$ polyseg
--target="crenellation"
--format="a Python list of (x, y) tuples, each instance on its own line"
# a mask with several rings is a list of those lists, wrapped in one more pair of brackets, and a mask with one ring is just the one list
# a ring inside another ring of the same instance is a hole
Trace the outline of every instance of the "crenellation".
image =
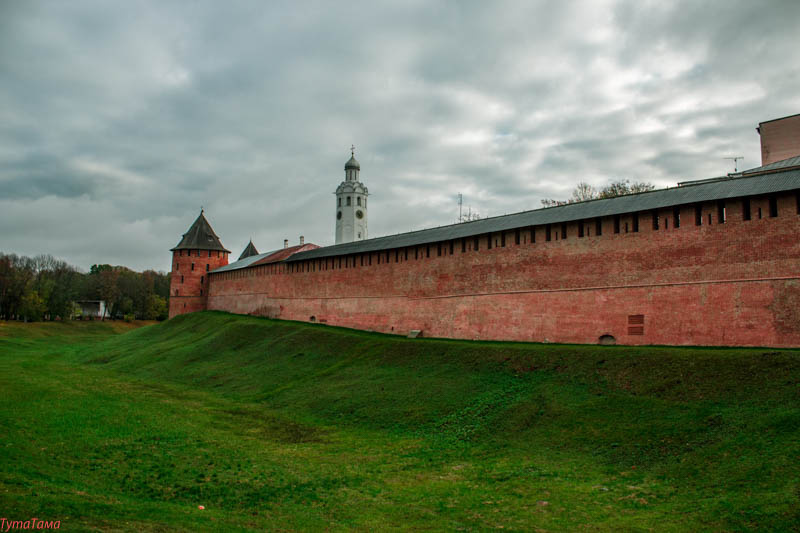
[[(222, 279), (228, 279), (231, 274), (241, 276), (253, 276), (256, 272), (261, 276), (280, 274), (313, 273), (331, 270), (358, 268), (368, 268), (374, 264), (383, 266), (427, 259), (438, 260), (475, 251), (473, 239), (465, 238), (432, 243), (416, 247), (395, 248), (382, 252), (373, 252), (362, 254), (349, 254), (334, 258), (287, 263), (280, 265), (259, 266), (223, 274)], [(706, 202), (689, 208), (695, 217), (695, 223), (691, 226), (676, 227), (669, 224), (670, 214), (674, 215), (674, 211), (668, 208), (660, 211), (658, 229), (653, 226), (653, 212), (642, 213), (638, 217), (633, 214), (619, 218), (623, 227), (619, 234), (592, 236), (588, 231), (580, 239), (589, 240), (616, 239), (629, 237), (636, 233), (642, 234), (665, 233), (669, 231), (693, 229), (702, 232), (714, 226), (725, 226), (747, 221), (738, 219), (745, 201), (749, 201), (752, 206), (762, 209), (762, 217), (755, 220), (767, 220), (769, 211), (769, 197), (756, 197), (747, 199), (736, 199), (725, 202), (725, 219), (720, 223), (720, 202)], [(518, 245), (515, 240), (516, 230), (484, 236), (487, 246), (476, 251), (485, 254), (497, 253), (500, 249), (512, 247), (508, 242), (513, 240), (513, 246), (537, 246), (536, 242), (525, 243), (522, 237)], [(778, 217), (785, 213), (796, 213), (797, 201), (796, 194), (775, 197)], [(578, 232), (579, 222), (567, 226), (567, 238), (552, 239), (538, 245), (543, 246), (569, 246), (573, 241), (569, 237), (570, 228)], [(600, 227), (606, 227), (609, 217), (602, 217)], [(639, 218), (639, 232), (634, 231), (634, 221)], [(546, 228), (536, 226), (533, 232), (546, 232)], [(627, 235), (624, 230), (625, 222), (629, 225)], [(180, 271), (180, 262), (176, 262), (176, 271)], [(581, 223), (592, 225), (586, 219)], [(563, 227), (558, 233), (563, 235)], [(411, 249), (416, 253), (408, 254)]]

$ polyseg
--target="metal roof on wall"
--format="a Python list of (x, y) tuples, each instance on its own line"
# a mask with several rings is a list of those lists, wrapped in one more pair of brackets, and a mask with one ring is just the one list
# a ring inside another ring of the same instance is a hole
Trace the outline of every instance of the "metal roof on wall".
[(218, 273), (251, 267), (282, 262), (292, 255), (307, 250), (319, 248), (318, 246), (312, 243), (307, 243), (283, 248), (260, 254), (249, 256), (238, 260), (234, 262), (211, 271), (211, 273)]
[(753, 173), (784, 169), (792, 167), (800, 166), (800, 155), (770, 163), (766, 165), (743, 171), (737, 175), (748, 175)]
[(245, 268), (252, 265), (260, 260), (268, 257), (280, 251), (282, 249), (280, 249), (250, 256), (213, 270), (212, 273), (217, 273)]
[(462, 238), (532, 226), (552, 224), (645, 211), (687, 204), (774, 193), (791, 190), (800, 189), (800, 168), (762, 175), (735, 176), (714, 181), (689, 182), (683, 186), (540, 209), (417, 231), (324, 247), (297, 253), (285, 260), (290, 262), (407, 247)]

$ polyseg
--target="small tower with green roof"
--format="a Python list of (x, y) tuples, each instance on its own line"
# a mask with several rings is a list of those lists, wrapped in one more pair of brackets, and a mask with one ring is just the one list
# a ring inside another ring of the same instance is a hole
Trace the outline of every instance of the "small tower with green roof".
[(239, 257), (238, 260), (241, 260), (252, 256), (259, 255), (258, 251), (254, 245), (251, 238), (248, 244)]

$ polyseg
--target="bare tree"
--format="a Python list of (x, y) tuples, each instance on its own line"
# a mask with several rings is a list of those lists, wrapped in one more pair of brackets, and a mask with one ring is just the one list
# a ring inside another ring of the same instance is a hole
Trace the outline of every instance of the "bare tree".
[(645, 192), (655, 189), (653, 184), (646, 182), (636, 182), (632, 183), (628, 180), (614, 180), (598, 190), (584, 182), (580, 182), (573, 190), (570, 198), (566, 200), (542, 199), (541, 202), (544, 207), (551, 207), (570, 204), (589, 200), (611, 198), (624, 195)]
[(571, 203), (584, 201), (594, 199), (598, 197), (597, 191), (589, 184), (585, 182), (580, 182), (575, 188), (572, 193), (571, 199)]

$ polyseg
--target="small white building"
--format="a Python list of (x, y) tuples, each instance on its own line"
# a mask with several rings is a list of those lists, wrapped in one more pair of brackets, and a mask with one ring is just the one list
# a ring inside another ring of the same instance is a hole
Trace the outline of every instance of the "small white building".
[(74, 302), (81, 308), (81, 319), (98, 319), (102, 320), (104, 318), (106, 311), (106, 302), (103, 300), (84, 300)]
[(354, 156), (354, 147), (351, 147), (351, 157), (345, 165), (345, 180), (336, 188), (336, 225), (335, 244), (345, 243), (368, 239), (368, 233), (367, 198), (369, 194), (366, 186), (359, 181), (360, 165)]

